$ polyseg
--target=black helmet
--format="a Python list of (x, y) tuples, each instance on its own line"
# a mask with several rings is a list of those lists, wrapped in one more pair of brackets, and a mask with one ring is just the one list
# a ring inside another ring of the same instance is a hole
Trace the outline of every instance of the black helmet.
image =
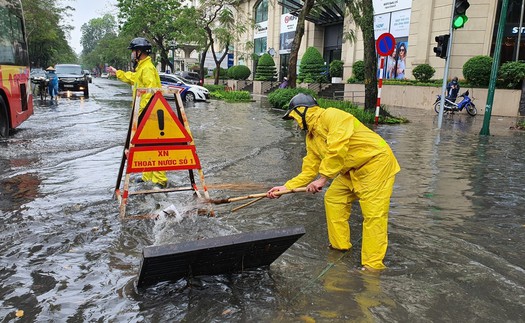
[(308, 107), (317, 106), (318, 104), (316, 100), (310, 95), (302, 93), (299, 93), (292, 98), (289, 103), (289, 107), (285, 114), (282, 118), (286, 120), (290, 119), (294, 119), (289, 116), (289, 115), (292, 111), (299, 107)]
[(130, 43), (128, 47), (128, 49), (134, 50), (136, 49), (141, 50), (147, 53), (151, 53), (152, 46), (150, 42), (144, 38), (140, 37), (136, 37), (138, 38), (134, 38)]
[[(317, 100), (310, 95), (302, 93), (299, 93), (292, 98), (289, 103), (289, 108), (285, 114), (282, 118), (286, 120), (294, 119), (288, 115), (294, 110), (302, 117), (303, 130), (307, 130), (306, 116), (306, 112), (309, 107), (318, 106)], [(305, 107), (305, 109), (302, 113), (295, 109), (301, 107)]]

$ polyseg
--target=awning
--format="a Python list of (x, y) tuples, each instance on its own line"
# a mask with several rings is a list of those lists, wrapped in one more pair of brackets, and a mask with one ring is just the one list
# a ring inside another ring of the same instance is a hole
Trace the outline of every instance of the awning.
[[(322, 4), (315, 4), (309, 14), (306, 18), (306, 20), (321, 26), (330, 25), (338, 23), (342, 23), (344, 20), (345, 5), (344, 1), (340, 0), (329, 0), (327, 1), (323, 1)], [(292, 0), (279, 0), (278, 4), (290, 10), (292, 15), (298, 16), (303, 6), (303, 2), (299, 0), (298, 1)]]

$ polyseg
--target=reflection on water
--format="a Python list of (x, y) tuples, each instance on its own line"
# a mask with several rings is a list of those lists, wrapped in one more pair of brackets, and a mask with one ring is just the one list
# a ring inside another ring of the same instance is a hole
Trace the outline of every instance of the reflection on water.
[[(389, 247), (385, 261), (389, 268), (379, 275), (359, 271), (361, 240), (361, 213), (356, 203), (351, 218), (353, 249), (344, 254), (328, 249), (322, 194), (295, 193), (273, 200), (264, 199), (235, 213), (230, 210), (243, 203), (214, 205), (215, 218), (196, 215), (205, 204), (188, 192), (133, 197), (128, 208), (133, 211), (158, 212), (172, 204), (182, 215), (182, 220), (163, 215), (158, 221), (119, 221), (116, 203), (111, 197), (129, 117), (129, 89), (109, 80), (96, 79), (90, 87), (91, 97), (86, 100), (59, 99), (57, 105), (38, 105), (35, 114), (0, 149), (1, 180), (0, 263), (0, 317), (14, 321), (17, 308), (25, 311), (24, 317), (31, 321), (179, 321), (362, 322), (455, 321), (478, 322), (516, 322), (525, 320), (525, 262), (522, 251), (525, 240), (525, 201), (523, 164), (525, 133), (508, 130), (509, 120), (493, 117), (490, 137), (479, 137), (482, 118), (463, 115), (446, 116), (441, 131), (436, 131), (437, 117), (409, 110), (400, 112), (412, 121), (406, 125), (380, 126), (376, 129), (390, 144), (402, 167), (395, 184), (390, 216)], [(280, 120), (281, 111), (274, 111), (259, 102), (235, 104), (214, 101), (188, 105), (186, 111), (212, 198), (216, 199), (263, 192), (274, 185), (281, 184), (299, 171), (304, 150), (304, 137), (291, 123)], [(160, 283), (139, 292), (134, 286), (144, 246), (283, 227), (303, 224), (307, 233), (270, 266), (241, 273)], [(189, 181), (187, 171), (169, 173), (170, 182), (183, 184)]]

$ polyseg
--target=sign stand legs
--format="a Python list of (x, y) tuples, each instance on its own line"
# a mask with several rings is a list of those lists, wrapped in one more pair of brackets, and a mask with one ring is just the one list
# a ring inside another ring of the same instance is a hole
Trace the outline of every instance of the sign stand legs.
[[(137, 89), (134, 97), (132, 114), (115, 187), (114, 196), (119, 200), (119, 219), (126, 219), (126, 207), (128, 198), (132, 195), (136, 195), (185, 191), (193, 191), (200, 199), (201, 195), (195, 181), (193, 169), (198, 170), (205, 197), (209, 200), (209, 196), (200, 162), (195, 149), (193, 138), (190, 131), (188, 122), (178, 90), (175, 93), (176, 115), (161, 93), (175, 90), (151, 89)], [(186, 168), (189, 172), (190, 186), (165, 188), (158, 190), (153, 189), (129, 192), (130, 173), (138, 173), (154, 171), (163, 171), (182, 170)], [(154, 93), (154, 95), (144, 110), (144, 116), (138, 125), (138, 116), (140, 97), (146, 93)], [(145, 215), (140, 218), (153, 218), (158, 215)], [(123, 174), (124, 178), (122, 192), (120, 188)], [(213, 216), (213, 210), (208, 210), (209, 215)], [(159, 136), (159, 125), (162, 125), (161, 131)], [(135, 215), (128, 218), (137, 218)]]

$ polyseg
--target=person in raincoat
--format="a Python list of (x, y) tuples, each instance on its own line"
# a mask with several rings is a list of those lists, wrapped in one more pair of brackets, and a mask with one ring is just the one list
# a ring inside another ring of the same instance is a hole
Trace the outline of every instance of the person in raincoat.
[[(132, 40), (127, 48), (132, 50), (131, 56), (131, 60), (134, 66), (134, 72), (130, 71), (125, 72), (121, 70), (118, 70), (111, 66), (108, 67), (108, 73), (115, 76), (120, 80), (131, 85), (133, 90), (133, 98), (137, 88), (161, 88), (160, 78), (158, 72), (153, 64), (150, 56), (152, 47), (151, 43), (143, 37), (137, 37)], [(152, 182), (157, 189), (167, 187), (168, 180), (164, 171), (156, 171), (152, 172), (146, 172), (142, 173), (142, 177), (138, 182)], [(153, 95), (151, 92), (141, 95), (139, 106), (139, 115), (140, 115)]]
[(331, 249), (346, 251), (352, 247), (350, 240), (350, 229), (348, 221), (351, 211), (351, 205), (354, 200), (359, 200), (363, 217), (363, 226), (361, 258), (362, 268), (373, 271), (386, 268), (383, 262), (387, 249), (388, 242), (387, 231), (389, 206), (396, 173), (400, 171), (399, 165), (389, 146), (383, 138), (368, 128), (351, 114), (335, 108), (321, 108), (312, 96), (300, 93), (292, 98), (289, 104), (289, 108), (282, 119), (294, 119), (302, 130), (306, 130), (306, 155), (303, 159), (302, 172), (282, 185), (271, 188), (267, 193), (267, 198), (277, 198), (274, 192), (306, 186), (307, 192), (318, 193), (331, 180), (332, 182), (324, 197), (328, 234)]
[(47, 74), (46, 76), (48, 83), (48, 92), (50, 96), (50, 99), (53, 100), (54, 98), (58, 99), (58, 88), (59, 82), (58, 77), (55, 72), (57, 70), (51, 66), (49, 66), (46, 70)]

